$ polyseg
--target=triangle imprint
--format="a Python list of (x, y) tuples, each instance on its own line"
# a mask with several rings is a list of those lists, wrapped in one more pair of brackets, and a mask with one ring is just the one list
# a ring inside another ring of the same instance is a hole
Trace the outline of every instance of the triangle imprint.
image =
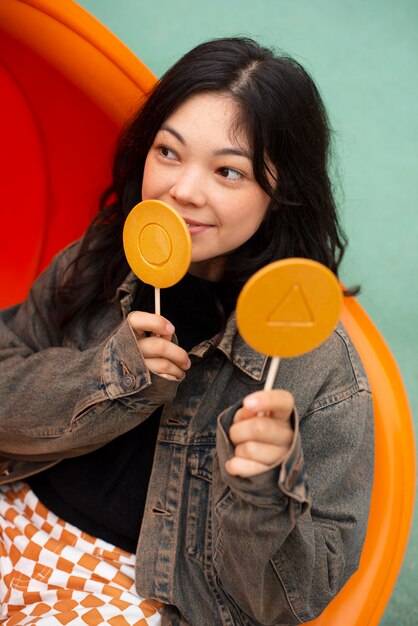
[(299, 284), (294, 284), (275, 307), (267, 318), (267, 325), (272, 326), (282, 325), (295, 326), (312, 326), (315, 320), (303, 290)]

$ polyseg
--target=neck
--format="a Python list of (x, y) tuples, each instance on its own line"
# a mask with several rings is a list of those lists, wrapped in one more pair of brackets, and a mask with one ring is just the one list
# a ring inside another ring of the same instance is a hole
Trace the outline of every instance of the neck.
[(220, 257), (219, 258), (196, 262), (192, 262), (189, 269), (189, 273), (194, 276), (198, 278), (212, 282), (219, 282), (222, 277), (225, 259)]

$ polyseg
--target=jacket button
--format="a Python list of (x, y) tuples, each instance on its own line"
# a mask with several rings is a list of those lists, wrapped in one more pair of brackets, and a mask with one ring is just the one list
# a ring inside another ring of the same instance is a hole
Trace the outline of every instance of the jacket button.
[(127, 389), (128, 389), (132, 388), (135, 384), (135, 380), (134, 376), (130, 375), (125, 375), (122, 380), (122, 385)]

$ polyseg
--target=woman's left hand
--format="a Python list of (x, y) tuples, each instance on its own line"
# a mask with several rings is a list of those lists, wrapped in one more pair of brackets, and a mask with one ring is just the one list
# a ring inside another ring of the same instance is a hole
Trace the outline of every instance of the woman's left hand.
[(253, 393), (244, 399), (243, 406), (236, 413), (229, 431), (229, 436), (235, 447), (235, 456), (226, 462), (226, 468), (229, 474), (244, 477), (249, 477), (259, 474), (279, 465), (289, 451), (293, 438), (294, 433), (291, 423), (291, 415), (294, 408), (294, 400), (292, 394), (284, 390), (272, 390)]

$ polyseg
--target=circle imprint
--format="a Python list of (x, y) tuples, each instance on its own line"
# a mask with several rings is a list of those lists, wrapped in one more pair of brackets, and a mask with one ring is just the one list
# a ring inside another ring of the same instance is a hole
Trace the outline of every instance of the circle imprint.
[(172, 250), (171, 241), (166, 231), (160, 224), (150, 223), (145, 226), (141, 231), (139, 237), (139, 249), (143, 257), (144, 261), (151, 265), (159, 267), (162, 266), (170, 260)]

